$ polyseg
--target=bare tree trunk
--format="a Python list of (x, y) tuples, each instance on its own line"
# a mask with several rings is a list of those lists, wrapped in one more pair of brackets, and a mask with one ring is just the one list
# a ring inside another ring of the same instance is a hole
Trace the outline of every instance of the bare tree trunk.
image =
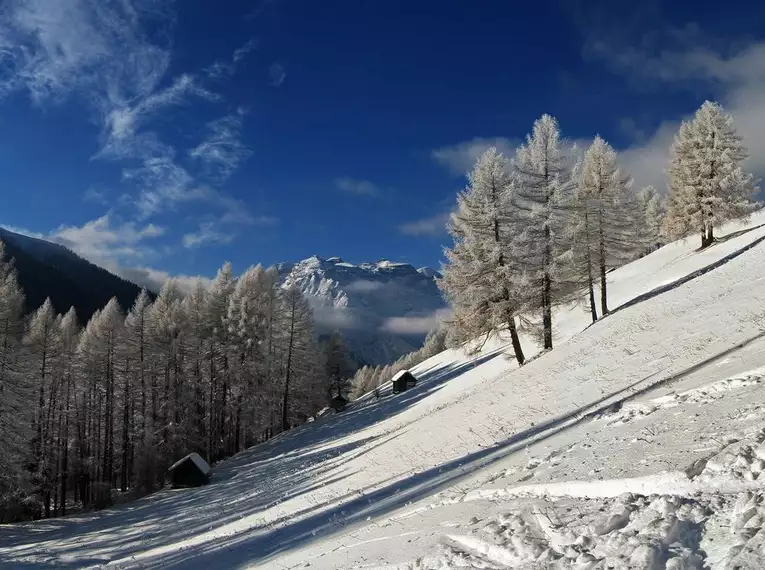
[(601, 314), (604, 316), (609, 313), (607, 301), (607, 275), (605, 241), (605, 237), (603, 227), (603, 206), (601, 202), (599, 209), (599, 258), (601, 305)]
[(61, 489), (60, 493), (61, 515), (66, 516), (66, 503), (68, 476), (68, 459), (69, 437), (70, 405), (71, 375), (67, 370), (66, 384), (65, 407), (64, 423), (62, 441), (61, 477)]
[(123, 394), (123, 413), (122, 446), (122, 454), (121, 477), (120, 487), (122, 492), (128, 491), (128, 474), (129, 452), (130, 409), (129, 384), (129, 358), (126, 365)]
[(510, 315), (508, 322), (508, 326), (511, 336), (511, 340), (516, 358), (520, 367), (525, 363), (525, 358), (520, 341), (516, 327), (514, 317)]
[(295, 318), (296, 320), (295, 309), (295, 302), (293, 298), (292, 303), (292, 311), (290, 327), (290, 335), (289, 339), (287, 361), (285, 379), (285, 384), (282, 405), (282, 428), (285, 432), (289, 428), (288, 419), (289, 395), (289, 391), (291, 375), (291, 367), (294, 338)]
[(550, 241), (551, 237), (549, 228), (545, 228), (545, 236), (546, 240), (545, 253), (545, 264), (543, 282), (542, 307), (543, 315), (543, 327), (544, 349), (553, 349), (552, 324), (552, 280), (550, 274), (550, 269), (552, 253)]
[(210, 339), (210, 380), (209, 395), (208, 418), (207, 459), (210, 464), (212, 464), (213, 458), (213, 443), (214, 421), (214, 406), (215, 384), (214, 350), (214, 339)]

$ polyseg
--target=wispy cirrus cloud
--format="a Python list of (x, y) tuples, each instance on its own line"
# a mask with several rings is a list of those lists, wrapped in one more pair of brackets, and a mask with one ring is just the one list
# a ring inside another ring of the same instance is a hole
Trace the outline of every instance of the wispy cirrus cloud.
[(335, 185), (337, 189), (343, 192), (360, 196), (377, 197), (381, 195), (381, 190), (376, 184), (370, 181), (345, 177), (335, 179)]
[(278, 223), (278, 218), (267, 216), (255, 216), (237, 209), (235, 205), (238, 201), (228, 199), (231, 209), (216, 219), (207, 220), (200, 223), (195, 231), (184, 234), (181, 242), (185, 248), (189, 249), (212, 245), (230, 243), (235, 240), (238, 234), (237, 228), (243, 226), (275, 227)]
[(243, 161), (250, 157), (252, 153), (241, 141), (241, 133), (243, 117), (243, 112), (239, 111), (238, 113), (226, 116), (211, 122), (207, 125), (208, 137), (189, 152), (189, 156), (205, 165), (208, 174), (218, 181), (224, 181), (236, 170)]
[[(130, 252), (150, 251), (144, 247), (145, 232), (139, 241), (131, 230), (160, 227), (146, 222), (154, 216), (195, 202), (207, 204), (199, 227), (208, 231), (202, 241), (211, 241), (213, 236), (235, 235), (237, 227), (260, 223), (267, 217), (253, 215), (244, 203), (227, 195), (218, 187), (251, 153), (241, 141), (242, 113), (228, 114), (206, 125), (206, 137), (190, 149), (177, 149), (171, 141), (169, 115), (190, 104), (219, 105), (224, 99), (206, 85), (215, 75), (209, 69), (170, 75), (172, 32), (176, 20), (173, 0), (9, 0), (0, 12), (0, 100), (14, 93), (27, 93), (36, 106), (54, 105), (74, 97), (85, 103), (102, 130), (93, 159), (113, 161), (122, 165), (122, 191), (109, 194), (120, 198), (110, 206), (104, 193), (87, 192), (86, 199), (96, 200), (109, 209), (109, 213), (80, 226), (63, 226), (49, 235), (101, 265), (120, 266)], [(226, 63), (232, 74), (257, 47), (252, 39), (236, 49)], [(225, 79), (225, 72), (214, 79)]]
[(198, 231), (184, 234), (182, 241), (185, 248), (195, 248), (205, 245), (230, 243), (235, 237), (233, 234), (220, 231), (217, 224), (213, 222), (204, 222), (199, 225)]
[(254, 39), (250, 39), (244, 44), (235, 50), (230, 58), (217, 60), (212, 64), (203, 70), (203, 74), (210, 79), (215, 80), (219, 80), (229, 78), (235, 74), (239, 65), (257, 48), (257, 43)]
[(118, 159), (133, 158), (143, 159), (160, 155), (166, 156), (171, 150), (157, 141), (153, 133), (139, 132), (140, 127), (168, 107), (183, 105), (196, 98), (211, 101), (219, 100), (219, 96), (200, 85), (197, 79), (188, 73), (175, 78), (169, 86), (152, 92), (137, 101), (121, 101), (119, 97), (111, 95), (108, 101), (101, 101), (106, 134), (104, 143), (97, 157)]
[(285, 66), (282, 64), (276, 62), (269, 65), (269, 84), (273, 87), (277, 87), (281, 86), (284, 82), (286, 78), (287, 74)]

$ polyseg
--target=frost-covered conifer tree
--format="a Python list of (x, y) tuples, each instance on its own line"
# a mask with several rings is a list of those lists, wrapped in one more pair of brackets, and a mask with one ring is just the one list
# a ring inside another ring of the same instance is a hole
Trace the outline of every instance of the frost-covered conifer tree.
[(283, 331), (283, 342), (284, 374), (282, 400), (282, 429), (289, 429), (291, 425), (290, 421), (296, 411), (291, 408), (295, 390), (315, 390), (315, 381), (319, 377), (318, 370), (323, 367), (315, 335), (312, 312), (308, 303), (298, 288), (291, 287), (286, 289), (282, 297), (283, 306), (282, 311), (281, 327)]
[(350, 386), (350, 379), (356, 369), (343, 336), (339, 331), (335, 331), (326, 342), (324, 347), (325, 353), (326, 372), (329, 384), (328, 389), (328, 394), (330, 398), (345, 396)]
[(187, 430), (190, 447), (205, 455), (207, 440), (206, 434), (207, 424), (205, 420), (207, 412), (207, 389), (209, 378), (208, 369), (205, 365), (205, 351), (212, 333), (212, 328), (207, 318), (208, 296), (207, 284), (201, 279), (197, 279), (192, 286), (190, 291), (182, 301), (182, 308), (186, 325), (184, 333), (189, 347), (189, 356), (186, 361), (185, 373), (186, 381), (190, 383), (189, 389), (193, 394), (189, 412), (191, 416)]
[(663, 232), (664, 218), (667, 211), (667, 202), (665, 197), (660, 194), (653, 186), (649, 185), (639, 191), (637, 196), (642, 215), (642, 220), (646, 242), (646, 253), (649, 253), (662, 246), (665, 242)]
[(46, 518), (51, 515), (51, 492), (53, 488), (53, 468), (51, 425), (51, 413), (56, 407), (55, 398), (58, 392), (56, 385), (56, 378), (53, 374), (55, 360), (58, 356), (58, 329), (55, 312), (50, 299), (46, 299), (42, 306), (33, 313), (29, 320), (24, 340), (26, 351), (26, 373), (36, 382), (38, 397), (33, 423), (35, 433), (32, 446), (32, 461), (33, 479), (38, 487), (44, 506)]
[(148, 325), (152, 302), (147, 291), (142, 289), (125, 319), (123, 339), (119, 349), (120, 358), (125, 364), (125, 371), (128, 393), (124, 395), (130, 406), (129, 417), (122, 420), (130, 425), (123, 426), (131, 442), (131, 454), (129, 472), (130, 480), (138, 483), (145, 490), (151, 490), (155, 477), (153, 472), (155, 463), (151, 447), (152, 441), (151, 435), (155, 429), (149, 410), (150, 365), (151, 359)]
[(60, 422), (59, 453), (60, 491), (59, 495), (60, 513), (66, 516), (67, 494), (69, 486), (69, 472), (70, 466), (69, 457), (70, 443), (75, 426), (75, 418), (73, 414), (76, 385), (76, 354), (79, 338), (80, 328), (75, 310), (73, 306), (58, 322), (58, 334), (60, 343), (58, 369), (62, 386), (62, 399), (59, 409)]
[[(586, 252), (581, 256), (586, 266), (585, 272), (589, 283), (590, 303), (594, 302), (593, 276), (597, 275), (599, 280), (601, 315), (609, 313), (607, 299), (607, 271), (634, 259), (641, 248), (640, 239), (635, 233), (638, 210), (636, 202), (630, 191), (631, 179), (618, 167), (616, 151), (601, 137), (597, 136), (585, 154), (579, 175), (577, 193), (577, 207), (573, 213), (581, 227), (579, 244)], [(592, 305), (593, 321), (597, 318)]]
[(734, 126), (732, 117), (724, 112), (720, 104), (705, 101), (692, 120), (683, 122), (671, 148), (671, 159), (668, 172), (670, 193), (668, 210), (665, 220), (665, 230), (668, 235), (676, 238), (683, 237), (696, 233), (701, 235), (701, 248), (705, 247), (714, 242), (714, 227), (726, 221), (748, 215), (753, 209), (752, 198), (755, 188), (753, 176), (743, 170), (742, 166), (748, 154)]
[(453, 247), (445, 250), (447, 262), (442, 269), (443, 277), (437, 282), (455, 312), (451, 324), (464, 340), (493, 332), (501, 326), (509, 330), (516, 358), (519, 364), (523, 364), (524, 357), (515, 322), (516, 315), (521, 307), (517, 278), (510, 253), (512, 241), (516, 235), (518, 221), (513, 200), (514, 182), (508, 161), (494, 148), (490, 148), (481, 156), (470, 174), (468, 187), (458, 195), (457, 210), (451, 215), (448, 227), (454, 242)]
[(148, 329), (157, 381), (152, 387), (152, 399), (157, 398), (159, 415), (158, 421), (161, 428), (161, 441), (160, 448), (164, 453), (163, 466), (169, 463), (172, 456), (177, 455), (181, 447), (183, 434), (180, 423), (182, 408), (181, 394), (182, 384), (181, 372), (183, 364), (182, 357), (182, 332), (184, 325), (181, 305), (182, 295), (176, 280), (170, 278), (164, 284), (149, 314)]
[(269, 345), (268, 339), (272, 318), (269, 312), (274, 308), (269, 305), (271, 293), (271, 277), (259, 264), (250, 268), (238, 278), (233, 292), (230, 298), (227, 317), (229, 343), (232, 354), (232, 378), (235, 399), (233, 440), (228, 444), (231, 451), (239, 451), (243, 443), (251, 440), (256, 428), (264, 428), (263, 418), (255, 416), (266, 398), (266, 378), (268, 374)]
[(210, 333), (208, 345), (205, 355), (206, 359), (205, 363), (209, 377), (208, 394), (207, 458), (210, 462), (221, 456), (225, 432), (225, 413), (229, 378), (228, 353), (229, 348), (227, 318), (229, 301), (235, 287), (235, 283), (230, 262), (226, 263), (219, 270), (209, 289), (208, 302), (206, 313)]
[[(23, 329), (22, 314), (24, 302), (24, 296), (18, 283), (15, 270), (11, 262), (7, 261), (5, 255), (4, 244), (0, 241), (0, 497), (19, 488), (21, 480), (21, 469), (25, 456), (30, 427), (29, 420), (29, 404), (32, 400), (32, 391), (26, 374), (20, 369), (19, 348)], [(1, 512), (0, 520), (4, 520)]]
[(567, 230), (570, 205), (574, 188), (573, 172), (575, 163), (573, 153), (563, 144), (557, 120), (546, 113), (534, 123), (532, 133), (527, 136), (526, 143), (518, 149), (515, 161), (515, 169), (518, 182), (515, 202), (521, 213), (520, 229), (512, 241), (513, 248), (510, 254), (514, 265), (523, 277), (521, 289), (527, 293), (524, 304), (527, 308), (542, 311), (543, 345), (546, 350), (553, 347), (552, 309), (554, 305), (564, 302), (575, 292), (578, 284), (570, 282), (563, 261), (571, 247)]

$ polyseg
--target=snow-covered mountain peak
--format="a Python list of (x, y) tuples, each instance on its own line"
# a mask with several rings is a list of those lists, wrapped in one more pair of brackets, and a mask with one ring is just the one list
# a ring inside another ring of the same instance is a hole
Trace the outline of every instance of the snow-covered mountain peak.
[(441, 278), (441, 273), (435, 269), (430, 267), (425, 266), (418, 269), (417, 268), (417, 272), (431, 279)]
[(351, 263), (338, 256), (323, 258), (315, 255), (296, 263), (284, 263), (277, 265), (285, 286), (297, 286), (311, 300), (317, 320), (323, 333), (339, 328), (344, 332), (353, 353), (361, 361), (374, 364), (388, 362), (419, 347), (429, 327), (437, 324), (434, 315), (446, 306), (433, 278), (438, 274), (427, 267), (425, 271), (416, 269), (410, 264), (383, 259), (375, 262)]

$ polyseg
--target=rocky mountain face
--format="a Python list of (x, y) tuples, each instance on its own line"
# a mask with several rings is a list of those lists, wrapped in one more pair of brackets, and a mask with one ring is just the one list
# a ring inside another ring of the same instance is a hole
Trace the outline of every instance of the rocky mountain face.
[(388, 363), (405, 354), (420, 347), (428, 331), (436, 325), (439, 318), (443, 317), (446, 306), (435, 280), (440, 276), (436, 270), (426, 267), (418, 269), (407, 263), (397, 263), (386, 260), (371, 263), (351, 264), (338, 257), (324, 259), (314, 256), (297, 263), (284, 263), (277, 265), (285, 286), (296, 286), (310, 299), (321, 332), (342, 331), (353, 355), (362, 364), (379, 364)]

